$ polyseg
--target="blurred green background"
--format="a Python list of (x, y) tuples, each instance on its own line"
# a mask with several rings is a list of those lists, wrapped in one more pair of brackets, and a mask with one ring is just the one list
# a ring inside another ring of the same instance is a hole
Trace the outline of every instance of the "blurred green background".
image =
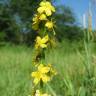
[[(15, 44), (21, 44), (32, 45), (37, 34), (36, 33), (33, 29), (32, 31), (32, 18), (36, 11), (36, 9), (40, 1), (41, 0), (19, 0), (19, 4), (18, 1), (18, 0), (7, 0), (4, 2), (0, 3), (0, 43), (2, 46), (2, 42), (7, 42)], [(56, 6), (56, 10), (57, 10), (55, 14), (54, 15), (55, 21), (58, 22), (56, 25), (57, 26), (55, 30), (56, 32), (56, 36), (59, 41), (62, 41), (63, 39), (67, 39), (72, 41), (77, 40), (81, 40), (83, 37), (83, 28), (78, 26), (78, 23), (76, 15), (74, 14), (74, 10), (71, 10), (71, 8), (65, 5), (56, 4), (56, 2), (59, 3), (55, 0), (52, 0), (53, 4)]]

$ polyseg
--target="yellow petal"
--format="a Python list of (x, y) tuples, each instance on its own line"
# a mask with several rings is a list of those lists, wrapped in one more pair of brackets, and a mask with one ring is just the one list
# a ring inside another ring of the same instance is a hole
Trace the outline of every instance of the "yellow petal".
[(41, 95), (44, 96), (52, 96), (48, 94), (47, 93)]
[(47, 8), (45, 11), (45, 12), (47, 16), (51, 16), (52, 14), (51, 10)]
[(52, 26), (54, 26), (52, 21), (47, 21), (49, 22), (46, 22), (45, 26), (50, 29), (54, 27)]
[(40, 36), (37, 36), (36, 40), (38, 43), (42, 41), (40, 40), (42, 40)]
[(48, 46), (45, 44), (41, 44), (41, 46), (40, 44), (41, 48), (46, 48)]
[(35, 78), (33, 82), (36, 86), (39, 82), (41, 80), (36, 78)]
[(45, 65), (41, 64), (38, 66), (38, 70), (40, 71), (44, 66)]
[(46, 6), (50, 6), (49, 7), (53, 5), (51, 3), (47, 1), (46, 4)]
[(40, 80), (42, 74), (41, 73), (37, 71), (38, 72), (32, 72), (31, 76), (34, 77), (34, 82), (33, 80), (34, 84), (38, 84)]
[(45, 14), (40, 14), (42, 15), (38, 18), (41, 20), (46, 20), (47, 18)]
[(35, 14), (33, 18), (33, 24), (38, 23), (39, 23), (39, 15), (37, 14)]
[(35, 96), (41, 96), (41, 94), (39, 90), (36, 90)]
[(47, 35), (40, 41), (43, 43), (47, 43), (49, 39), (48, 35)]
[(55, 7), (52, 6), (51, 8), (54, 13), (56, 11), (55, 8)]
[(44, 75), (42, 76), (42, 80), (44, 83), (48, 83), (46, 82), (50, 81), (50, 77), (46, 75)]
[(41, 63), (38, 67), (38, 71), (41, 73), (48, 73), (50, 69), (50, 67), (46, 66), (45, 66), (42, 64)]
[(37, 72), (32, 72), (31, 76), (33, 77), (37, 77), (38, 72), (37, 74)]
[(39, 71), (42, 73), (48, 73), (50, 71), (50, 67), (43, 67), (42, 70)]
[(40, 4), (40, 6), (45, 6), (46, 4), (45, 0), (44, 2), (43, 0)]
[(46, 7), (39, 7), (37, 10), (39, 14), (40, 12), (40, 14), (44, 12), (45, 8)]

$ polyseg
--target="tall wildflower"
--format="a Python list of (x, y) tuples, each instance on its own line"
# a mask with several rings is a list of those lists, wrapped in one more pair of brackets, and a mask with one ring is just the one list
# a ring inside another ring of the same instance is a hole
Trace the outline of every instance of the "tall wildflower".
[(53, 24), (55, 24), (53, 20), (52, 16), (55, 11), (55, 7), (52, 4), (52, 3), (46, 0), (42, 0), (40, 3), (38, 9), (37, 7), (37, 12), (34, 16), (32, 20), (33, 21), (32, 26), (32, 28), (38, 32), (38, 36), (36, 37), (35, 44), (35, 55), (33, 59), (33, 62), (34, 70), (31, 74), (32, 80), (33, 78), (33, 83), (34, 87), (33, 90), (34, 90), (30, 96), (52, 96), (48, 94), (47, 95), (45, 88), (43, 88), (46, 84), (47, 83), (52, 80), (53, 76), (57, 74), (57, 73), (53, 66), (51, 65), (53, 64), (48, 63), (50, 64), (45, 64), (44, 62), (45, 54), (45, 50), (49, 47), (50, 49), (50, 45), (54, 44), (50, 41), (53, 41), (55, 35), (54, 28), (55, 25)]

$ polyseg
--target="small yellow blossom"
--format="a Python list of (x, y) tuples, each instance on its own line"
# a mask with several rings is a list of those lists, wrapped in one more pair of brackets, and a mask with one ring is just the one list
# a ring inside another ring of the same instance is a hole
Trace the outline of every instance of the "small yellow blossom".
[(38, 13), (41, 13), (39, 14), (44, 13), (48, 16), (51, 16), (53, 11), (54, 13), (55, 11), (54, 5), (53, 7), (52, 4), (50, 2), (46, 1), (42, 1), (40, 4), (40, 7), (37, 9)]
[(35, 14), (33, 18), (33, 24), (37, 23), (38, 21), (39, 23), (39, 15)]
[(46, 83), (51, 80), (50, 79), (50, 77), (46, 74), (50, 71), (50, 67), (46, 66), (45, 66), (42, 64), (41, 63), (38, 67), (38, 70), (36, 72), (32, 72), (31, 76), (32, 75), (33, 78), (34, 76), (34, 84), (36, 84), (37, 85), (42, 79), (42, 82)]
[(41, 48), (46, 48), (47, 47), (47, 43), (49, 39), (48, 35), (46, 35), (46, 36), (42, 38), (39, 36), (38, 35), (36, 39), (36, 43), (35, 47), (36, 49)]
[(39, 90), (36, 90), (35, 96), (52, 96), (46, 93), (42, 94)]
[(33, 18), (33, 24), (40, 22), (40, 20), (46, 20), (47, 18), (45, 14), (35, 14)]
[(34, 30), (38, 30), (40, 21), (39, 19), (39, 15), (35, 14), (33, 18), (33, 22), (32, 27)]
[(41, 20), (47, 20), (47, 18), (45, 14), (41, 14), (39, 18)]
[(48, 29), (52, 29), (54, 25), (55, 24), (51, 21), (47, 21), (45, 25)]
[(47, 18), (45, 14), (35, 14), (33, 18), (33, 22), (32, 27), (34, 30), (38, 30), (39, 29), (39, 25), (40, 21), (45, 20), (47, 20)]

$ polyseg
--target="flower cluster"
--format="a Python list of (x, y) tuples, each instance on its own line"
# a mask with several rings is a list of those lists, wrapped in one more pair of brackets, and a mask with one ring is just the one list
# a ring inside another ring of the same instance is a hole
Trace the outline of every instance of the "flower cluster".
[[(52, 81), (52, 77), (58, 73), (56, 71), (51, 64), (45, 64), (44, 60), (45, 56), (45, 50), (52, 44), (53, 38), (51, 38), (55, 36), (53, 34), (54, 32), (54, 22), (52, 20), (52, 15), (55, 11), (55, 7), (48, 1), (47, 0), (43, 0), (41, 3), (40, 1), (39, 8), (37, 8), (37, 14), (34, 15), (33, 20), (32, 28), (35, 30), (37, 30), (38, 34), (37, 38), (36, 36), (35, 45), (35, 50), (36, 52), (33, 60), (33, 64), (35, 64), (34, 69), (34, 70), (31, 74), (32, 79), (33, 77), (33, 83), (35, 88), (34, 89), (33, 95), (30, 96), (52, 96), (50, 95), (46, 93), (45, 94), (45, 90), (41, 90), (43, 86), (44, 85), (50, 81), (51, 79)], [(53, 33), (51, 32), (49, 31), (53, 31), (53, 32)], [(38, 89), (40, 90), (37, 90)]]
[(49, 2), (45, 0), (43, 0), (40, 4), (39, 8), (37, 10), (38, 13), (34, 15), (33, 20), (32, 28), (35, 30), (41, 29), (39, 28), (42, 27), (41, 25), (43, 24), (43, 27), (45, 27), (49, 29), (53, 29), (54, 25), (54, 23), (51, 18), (51, 20), (48, 18), (53, 14), (51, 13), (55, 12), (55, 10), (54, 6), (51, 6), (53, 5)]
[(56, 75), (56, 73), (55, 69), (52, 68), (51, 64), (49, 64), (46, 66), (42, 64), (41, 63), (38, 67), (38, 70), (36, 72), (32, 72), (32, 76), (34, 79), (34, 84), (36, 84), (37, 85), (40, 81), (44, 83), (46, 83), (51, 80), (52, 76), (52, 75)]
[(36, 48), (37, 49), (42, 48), (46, 48), (47, 47), (47, 43), (49, 39), (48, 35), (46, 35), (46, 36), (42, 38), (39, 36), (37, 36), (36, 41), (35, 49)]

